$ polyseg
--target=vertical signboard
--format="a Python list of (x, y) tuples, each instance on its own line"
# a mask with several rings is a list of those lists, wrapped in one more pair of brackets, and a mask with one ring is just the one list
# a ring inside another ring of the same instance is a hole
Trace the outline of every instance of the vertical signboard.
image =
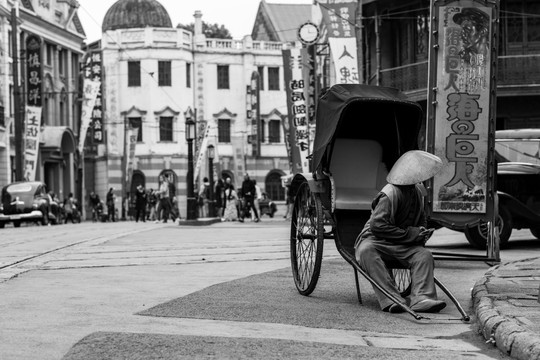
[(140, 131), (138, 127), (134, 128), (130, 126), (127, 130), (126, 138), (128, 139), (129, 148), (128, 149), (128, 155), (126, 163), (126, 172), (125, 170), (126, 178), (126, 184), (129, 184), (133, 173), (135, 154), (136, 147), (138, 135)]
[(357, 0), (319, 0), (324, 22), (325, 22), (328, 30), (328, 41), (331, 51), (334, 64), (336, 83), (349, 84), (359, 84), (358, 68), (357, 45), (355, 24), (357, 4)]
[(293, 173), (305, 172), (309, 172), (309, 161), (307, 157), (309, 154), (309, 135), (308, 108), (305, 96), (305, 83), (303, 75), (303, 63), (302, 58), (307, 55), (306, 49), (291, 49), (289, 50), (283, 50), (284, 70), (286, 89), (289, 124), (289, 142), (291, 153), (292, 169)]
[(441, 158), (444, 164), (442, 171), (434, 177), (430, 185), (430, 204), (433, 218), (443, 223), (458, 226), (472, 225), (481, 220), (491, 221), (495, 197), (494, 180), (495, 170), (493, 148), (495, 127), (496, 53), (497, 44), (494, 40), (495, 27), (498, 11), (496, 1), (465, 1), (438, 1), (432, 7), (432, 41), (430, 53), (429, 98), (427, 132), (428, 150)]
[(315, 46), (308, 46), (303, 54), (303, 61), (302, 70), (305, 87), (304, 88), (304, 96), (306, 100), (307, 109), (308, 131), (309, 131), (308, 135), (309, 153), (313, 153), (313, 140), (315, 136), (316, 123), (315, 119), (316, 97), (316, 78), (315, 80), (316, 57)]
[(83, 90), (83, 94), (81, 112), (81, 125), (79, 137), (79, 142), (78, 149), (81, 154), (84, 148), (84, 143), (86, 138), (86, 134), (89, 126), (91, 122), (91, 117), (95, 104), (97, 95), (99, 91), (101, 84), (100, 82), (89, 79), (84, 79)]
[[(101, 85), (97, 94), (94, 107), (91, 113), (91, 124), (90, 126), (93, 130), (92, 137), (94, 145), (103, 143), (103, 124), (102, 89)], [(86, 59), (84, 67), (84, 80), (89, 79), (102, 83), (102, 56), (101, 51), (95, 51), (90, 53), (89, 53)]]
[(38, 164), (39, 147), (42, 106), (42, 70), (41, 47), (41, 40), (38, 36), (31, 34), (26, 38), (27, 62), (27, 78), (26, 85), (27, 89), (26, 106), (24, 148), (24, 178), (28, 181), (34, 181)]
[(250, 109), (248, 111), (251, 117), (251, 121), (252, 129), (251, 135), (252, 155), (256, 157), (256, 156), (260, 156), (261, 144), (262, 139), (261, 139), (260, 100), (260, 77), (258, 71), (253, 71), (251, 78), (248, 99), (250, 105)]

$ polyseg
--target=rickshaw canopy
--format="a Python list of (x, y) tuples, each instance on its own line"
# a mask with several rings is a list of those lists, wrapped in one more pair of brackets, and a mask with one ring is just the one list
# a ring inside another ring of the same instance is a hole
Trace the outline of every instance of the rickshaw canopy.
[(350, 84), (341, 84), (332, 86), (319, 100), (316, 113), (316, 127), (312, 159), (312, 170), (315, 171), (322, 166), (323, 170), (327, 166), (333, 141), (338, 137), (343, 138), (372, 139), (378, 141), (384, 148), (392, 147), (396, 150), (388, 153), (386, 161), (392, 165), (404, 152), (418, 148), (418, 134), (423, 118), (423, 111), (419, 104), (408, 100), (406, 96), (397, 89), (377, 86)]

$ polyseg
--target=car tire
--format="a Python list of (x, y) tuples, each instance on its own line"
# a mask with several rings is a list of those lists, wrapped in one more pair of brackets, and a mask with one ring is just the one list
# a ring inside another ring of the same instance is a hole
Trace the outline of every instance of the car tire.
[(3, 223), (0, 223), (0, 229), (5, 227), (5, 223), (1, 222)]
[[(501, 249), (508, 247), (508, 243), (512, 232), (513, 224), (511, 213), (503, 206), (499, 206), (499, 215), (497, 220), (497, 224), (499, 227), (499, 245)], [(476, 226), (465, 229), (465, 234), (467, 239), (471, 246), (477, 249), (485, 250), (487, 246), (487, 222), (482, 222)]]
[(13, 225), (15, 228), (19, 228), (21, 226), (21, 222), (19, 221), (15, 221), (14, 220)]

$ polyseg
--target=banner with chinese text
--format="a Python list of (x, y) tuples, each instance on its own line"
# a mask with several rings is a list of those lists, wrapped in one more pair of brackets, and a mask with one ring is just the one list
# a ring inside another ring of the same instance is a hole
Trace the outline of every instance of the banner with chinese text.
[(127, 130), (126, 139), (128, 139), (128, 156), (126, 160), (126, 183), (129, 183), (132, 177), (134, 164), (136, 145), (139, 132), (139, 128), (129, 127)]
[(40, 136), (40, 122), (42, 110), (42, 107), (38, 106), (26, 106), (26, 116), (25, 133), (24, 146), (25, 150), (24, 159), (25, 164), (24, 173), (24, 179), (27, 181), (35, 181), (36, 177), (36, 170), (38, 166), (38, 160)]
[(493, 7), (483, 6), (474, 1), (454, 1), (432, 8), (438, 28), (438, 49), (430, 59), (430, 88), (434, 89), (427, 103), (434, 105), (428, 108), (428, 149), (442, 159), (444, 165), (442, 171), (434, 177), (431, 192), (433, 213), (468, 214), (476, 214), (476, 218), (485, 217), (491, 211), (494, 193), (494, 161), (490, 143), (494, 140), (494, 95), (491, 65), (494, 59), (492, 25)]
[[(90, 128), (93, 128), (92, 135), (93, 143), (98, 144), (103, 143), (103, 123), (102, 90), (100, 86), (91, 115), (91, 123)], [(88, 79), (102, 83), (102, 55), (100, 51), (93, 51), (87, 55), (84, 65), (84, 79)]]
[(289, 122), (289, 144), (291, 151), (292, 173), (309, 172), (309, 161), (307, 157), (309, 154), (309, 124), (307, 110), (307, 104), (305, 96), (305, 83), (303, 75), (303, 62), (302, 58), (307, 56), (307, 49), (291, 49), (289, 50), (283, 50), (284, 72), (287, 99), (287, 103)]
[(309, 150), (310, 155), (313, 151), (313, 141), (315, 136), (316, 122), (315, 118), (316, 98), (316, 77), (315, 73), (316, 63), (315, 65), (316, 57), (315, 46), (308, 46), (303, 54), (302, 59), (303, 63), (302, 66), (303, 78), (305, 86), (304, 89), (304, 95), (306, 102), (309, 134), (308, 138)]
[(95, 104), (97, 95), (100, 89), (101, 83), (100, 81), (96, 81), (89, 79), (84, 79), (82, 99), (81, 114), (81, 126), (80, 130), (79, 139), (78, 149), (81, 154), (84, 148), (84, 143), (86, 138), (86, 134), (91, 122), (92, 111), (93, 111)]
[(356, 40), (355, 38), (329, 38), (328, 41), (330, 46), (335, 72), (335, 81), (339, 84), (357, 84), (359, 83), (357, 55)]

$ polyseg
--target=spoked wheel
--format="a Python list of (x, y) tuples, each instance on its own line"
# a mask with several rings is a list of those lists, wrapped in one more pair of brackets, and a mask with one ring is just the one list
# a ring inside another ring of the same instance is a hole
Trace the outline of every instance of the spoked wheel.
[(292, 216), (291, 227), (290, 247), (291, 255), (291, 263), (294, 281), (299, 293), (306, 296), (312, 293), (316, 286), (320, 273), (323, 252), (324, 236), (324, 215), (322, 209), (322, 204), (318, 195), (311, 192), (308, 183), (304, 182), (300, 187), (295, 200)]
[(400, 293), (402, 297), (406, 297), (410, 295), (411, 291), (411, 279), (410, 270), (408, 269), (396, 268), (391, 269), (391, 274), (393, 278), (397, 288)]

